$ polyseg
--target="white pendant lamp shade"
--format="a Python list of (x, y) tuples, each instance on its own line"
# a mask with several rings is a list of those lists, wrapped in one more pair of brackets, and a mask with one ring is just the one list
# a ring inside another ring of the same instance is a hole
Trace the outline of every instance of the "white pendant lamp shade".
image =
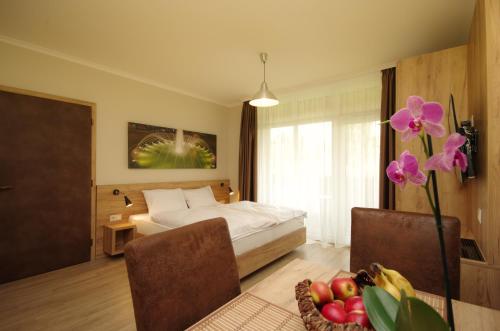
[(253, 106), (258, 107), (270, 107), (278, 105), (279, 101), (273, 93), (269, 89), (267, 85), (266, 78), (265, 66), (267, 59), (267, 53), (261, 53), (260, 55), (264, 68), (264, 79), (258, 92), (257, 92), (249, 103)]
[(279, 104), (279, 102), (274, 94), (269, 90), (266, 82), (265, 81), (261, 83), (261, 86), (258, 92), (257, 92), (249, 103), (253, 106), (258, 107), (269, 107), (274, 106)]

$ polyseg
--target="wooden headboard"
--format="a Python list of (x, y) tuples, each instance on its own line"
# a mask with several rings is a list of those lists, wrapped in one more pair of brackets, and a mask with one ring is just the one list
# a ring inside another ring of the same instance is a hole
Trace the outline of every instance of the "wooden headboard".
[[(126, 184), (106, 185), (97, 185), (96, 210), (95, 256), (99, 258), (104, 256), (103, 247), (103, 226), (110, 223), (109, 219), (110, 215), (121, 214), (123, 222), (127, 221), (130, 215), (148, 213), (147, 206), (142, 191), (153, 189), (170, 189), (174, 188), (191, 189), (210, 185), (217, 201), (224, 203), (229, 203), (229, 180), (210, 180), (206, 181), (169, 182), (157, 183)], [(125, 195), (133, 202), (133, 206), (126, 208), (123, 195)], [(113, 195), (114, 189), (118, 189), (122, 194), (118, 195)]]

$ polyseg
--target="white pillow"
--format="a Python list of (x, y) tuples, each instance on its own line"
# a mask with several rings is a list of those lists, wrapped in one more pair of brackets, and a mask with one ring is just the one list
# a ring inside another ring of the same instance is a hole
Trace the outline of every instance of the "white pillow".
[(183, 190), (184, 196), (189, 208), (193, 208), (205, 206), (210, 206), (218, 204), (215, 198), (210, 186), (207, 186), (202, 188), (197, 189)]
[(175, 211), (188, 209), (183, 193), (181, 189), (177, 188), (178, 189), (164, 189), (146, 190), (142, 191), (143, 193), (148, 207), (149, 215), (153, 216), (159, 213), (167, 211)]

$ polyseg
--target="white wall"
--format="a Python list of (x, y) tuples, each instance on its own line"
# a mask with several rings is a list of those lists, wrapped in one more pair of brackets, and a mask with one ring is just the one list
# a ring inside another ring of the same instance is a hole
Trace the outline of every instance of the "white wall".
[[(237, 187), (239, 124), (239, 111), (162, 89), (48, 55), (0, 42), (0, 85), (22, 88), (96, 103), (96, 173), (97, 185), (124, 183), (175, 181), (230, 178), (233, 187)], [(127, 152), (127, 125), (128, 121), (217, 134), (217, 152), (218, 160), (217, 169), (209, 170), (184, 169), (180, 170), (167, 169), (163, 170), (128, 169)]]
[(228, 175), (234, 192), (238, 192), (238, 182), (239, 160), (239, 143), (240, 135), (241, 117), (242, 105), (238, 105), (230, 108), (228, 118), (227, 125), (228, 129), (227, 133), (228, 141), (227, 147), (228, 153)]

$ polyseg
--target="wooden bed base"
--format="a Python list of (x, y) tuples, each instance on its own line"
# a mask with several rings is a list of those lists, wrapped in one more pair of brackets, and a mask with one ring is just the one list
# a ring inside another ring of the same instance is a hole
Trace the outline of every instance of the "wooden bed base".
[(285, 255), (306, 242), (306, 229), (305, 226), (279, 238), (236, 257), (238, 266), (240, 279), (241, 279), (253, 272), (270, 263), (282, 256)]
[[(242, 254), (243, 255), (236, 256), (237, 266), (238, 264), (239, 278), (241, 279), (283, 256), (300, 246), (306, 243), (306, 228), (303, 227), (261, 246)], [(136, 233), (136, 238), (144, 236), (142, 233)]]

